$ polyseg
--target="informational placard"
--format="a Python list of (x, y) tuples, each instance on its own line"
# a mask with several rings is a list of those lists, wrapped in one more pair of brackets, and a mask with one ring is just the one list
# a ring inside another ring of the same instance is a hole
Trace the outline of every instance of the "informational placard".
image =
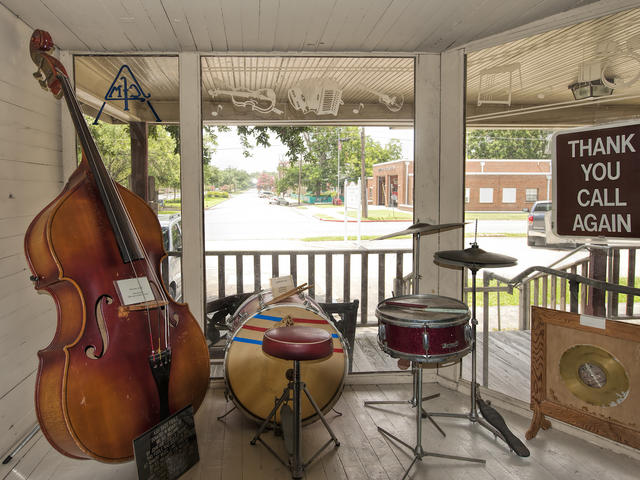
[(175, 480), (199, 461), (199, 455), (193, 415), (193, 406), (188, 405), (134, 440), (134, 452), (138, 473), (138, 480)]
[(154, 295), (147, 277), (144, 276), (127, 279), (117, 280), (115, 282), (120, 297), (121, 303), (125, 306), (154, 301), (155, 299)]
[(561, 236), (589, 238), (640, 238), (640, 122), (635, 121), (566, 131), (554, 134), (552, 141), (553, 193), (553, 217), (554, 233)]
[(276, 277), (270, 279), (270, 283), (272, 292), (273, 299), (285, 293), (290, 291), (295, 288), (293, 277), (290, 275), (286, 276)]

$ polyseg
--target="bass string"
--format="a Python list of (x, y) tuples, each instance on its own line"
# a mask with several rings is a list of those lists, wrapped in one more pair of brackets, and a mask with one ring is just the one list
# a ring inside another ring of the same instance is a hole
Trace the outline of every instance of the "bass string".
[[(106, 180), (101, 174), (100, 165), (104, 168), (94, 142), (77, 104), (77, 100), (66, 75), (61, 72), (57, 71), (57, 76), (63, 88), (67, 105), (72, 115), (76, 120), (77, 132), (80, 137), (84, 153), (92, 156), (90, 164), (95, 169), (94, 176), (100, 187), (105, 193), (106, 202), (103, 198), (104, 207), (110, 209), (115, 219), (118, 214), (108, 194), (109, 190), (105, 182), (112, 182), (110, 186), (118, 201), (121, 211), (124, 211), (130, 231), (134, 233), (134, 237), (138, 247), (144, 253), (143, 257), (158, 286), (159, 284), (155, 271), (151, 268), (146, 251), (134, 227), (128, 212), (124, 204), (113, 179), (107, 174)], [(142, 289), (141, 279), (135, 267), (133, 257), (126, 242), (122, 242), (129, 260), (129, 266), (138, 283), (139, 288)], [(155, 351), (153, 341), (150, 310), (148, 305), (145, 309), (150, 340), (151, 354)], [(167, 311), (165, 307), (165, 349), (168, 345)], [(122, 226), (116, 221), (112, 227), (118, 229), (118, 233), (123, 237)], [(168, 301), (162, 289), (158, 288), (163, 301)], [(159, 341), (158, 347), (159, 351), (161, 346)]]
[[(154, 269), (150, 261), (145, 247), (139, 236), (138, 232), (134, 226), (127, 208), (123, 208), (129, 226), (140, 249), (144, 253), (143, 257), (149, 271), (152, 276), (156, 286), (156, 289), (162, 300), (168, 305), (169, 301), (163, 289)], [(169, 349), (170, 341), (170, 334), (168, 314), (168, 308), (164, 308), (163, 311), (164, 320), (163, 325), (165, 348)], [(120, 193), (117, 189), (115, 190), (120, 202), (123, 202)], [(160, 348), (160, 343), (157, 347)]]

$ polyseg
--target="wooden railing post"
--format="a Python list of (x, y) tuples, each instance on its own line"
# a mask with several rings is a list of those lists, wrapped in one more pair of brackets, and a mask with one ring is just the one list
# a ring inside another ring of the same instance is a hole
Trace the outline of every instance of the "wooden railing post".
[[(627, 271), (628, 286), (633, 287), (635, 286), (636, 255), (636, 248), (628, 249), (628, 273)], [(633, 316), (634, 299), (633, 295), (627, 295), (626, 310), (626, 316)]]
[(325, 258), (325, 303), (332, 303), (332, 275), (333, 257), (332, 253), (326, 253)]
[(253, 254), (254, 266), (254, 291), (261, 291), (261, 266), (260, 261), (261, 259), (260, 254)]
[(530, 322), (529, 318), (530, 310), (530, 282), (528, 281), (523, 282), (520, 294), (519, 309), (519, 330), (526, 330), (530, 329)]
[(237, 289), (236, 292), (238, 295), (244, 293), (243, 286), (244, 275), (243, 274), (243, 255), (236, 255), (236, 277), (237, 275), (236, 284)]
[(343, 279), (344, 277), (343, 294), (343, 302), (350, 302), (350, 267), (351, 257), (349, 253), (344, 253), (344, 263), (343, 268), (344, 274)]
[[(619, 284), (620, 276), (620, 250), (617, 248), (613, 248), (609, 250), (609, 260), (608, 282), (616, 284)], [(609, 317), (614, 317), (618, 316), (618, 312), (619, 294), (615, 292), (607, 292), (607, 313)]]
[(379, 253), (378, 256), (378, 304), (385, 299), (385, 257), (384, 253)]
[(362, 251), (361, 258), (361, 287), (360, 310), (360, 321), (362, 325), (366, 325), (368, 322), (368, 253)]
[(290, 273), (292, 276), (294, 285), (297, 285), (297, 279), (298, 275), (297, 268), (297, 255), (293, 252), (291, 252), (290, 257)]
[(570, 311), (576, 313), (578, 312), (579, 298), (579, 284), (577, 280), (569, 279), (570, 299)]
[(221, 298), (225, 297), (225, 276), (226, 278), (225, 271), (225, 257), (223, 253), (219, 253), (218, 256), (218, 297)]

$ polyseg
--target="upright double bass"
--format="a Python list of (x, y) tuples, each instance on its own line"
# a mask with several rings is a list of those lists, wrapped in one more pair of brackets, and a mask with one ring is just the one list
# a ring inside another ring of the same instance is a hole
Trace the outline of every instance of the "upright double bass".
[(186, 305), (173, 301), (161, 279), (161, 263), (166, 254), (157, 217), (143, 200), (111, 179), (106, 170), (84, 119), (63, 65), (50, 53), (54, 45), (48, 32), (36, 30), (30, 39), (30, 53), (39, 70), (33, 75), (58, 98), (64, 97), (82, 147), (82, 160), (60, 194), (37, 215), (25, 234), (25, 251), (36, 289), (50, 294), (55, 301), (58, 315), (56, 332), (51, 343), (38, 353), (39, 359), (35, 398), (37, 416), (44, 435), (58, 451), (73, 458), (91, 458), (105, 462), (122, 462), (133, 457), (132, 440), (173, 413), (190, 404), (197, 410), (208, 388), (209, 370), (208, 350), (202, 331)]

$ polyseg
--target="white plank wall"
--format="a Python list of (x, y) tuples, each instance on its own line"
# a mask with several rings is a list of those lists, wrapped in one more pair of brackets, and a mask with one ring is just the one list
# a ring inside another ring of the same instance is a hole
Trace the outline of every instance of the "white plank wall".
[(29, 431), (36, 421), (33, 398), (37, 360), (36, 352), (51, 342), (56, 326), (56, 314), (53, 301), (48, 295), (38, 295), (29, 279), (30, 274), (23, 251), (24, 234), (31, 220), (60, 190), (63, 184), (61, 162), (61, 103), (49, 93), (42, 90), (31, 75), (36, 69), (29, 55), (28, 44), (32, 30), (4, 7), (0, 5), (0, 56), (3, 60), (3, 66), (0, 70), (0, 366), (0, 454), (7, 452), (12, 445)]

